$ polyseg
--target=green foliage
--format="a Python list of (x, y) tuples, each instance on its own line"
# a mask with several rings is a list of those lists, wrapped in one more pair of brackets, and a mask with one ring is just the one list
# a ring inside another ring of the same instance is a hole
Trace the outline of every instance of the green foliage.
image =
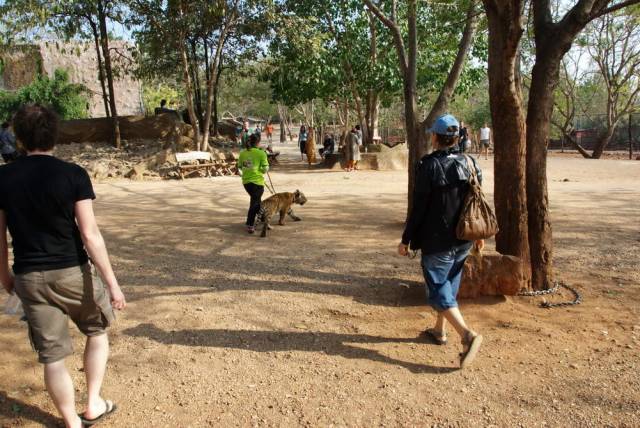
[(485, 123), (491, 123), (491, 116), (489, 100), (488, 85), (488, 80), (485, 74), (485, 78), (475, 87), (466, 93), (460, 93), (455, 97), (450, 106), (450, 112), (455, 115), (458, 120), (463, 121), (472, 129), (477, 130)]
[(257, 66), (244, 68), (230, 73), (224, 77), (221, 83), (220, 94), (220, 105), (219, 110), (221, 114), (228, 111), (237, 116), (247, 116), (265, 118), (277, 116), (277, 110), (275, 105), (271, 103), (271, 89), (268, 82), (260, 81)]
[(88, 89), (82, 85), (70, 83), (67, 71), (59, 69), (55, 71), (53, 79), (46, 76), (39, 76), (35, 81), (15, 92), (0, 91), (0, 120), (4, 121), (10, 119), (20, 106), (27, 103), (38, 103), (52, 107), (63, 120), (83, 118), (87, 118)]
[(184, 107), (180, 104), (184, 97), (183, 87), (173, 82), (155, 80), (143, 83), (143, 103), (147, 115), (152, 115), (156, 107), (159, 107), (162, 99), (167, 100), (168, 106), (166, 107), (173, 109), (180, 109)]

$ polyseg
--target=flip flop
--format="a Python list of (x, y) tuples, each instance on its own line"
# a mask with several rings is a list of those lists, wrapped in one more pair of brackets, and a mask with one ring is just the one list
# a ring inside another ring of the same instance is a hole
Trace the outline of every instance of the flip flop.
[(442, 335), (437, 332), (433, 329), (429, 328), (430, 329), (427, 329), (422, 332), (422, 336), (424, 336), (431, 343), (442, 346), (447, 345), (448, 342), (446, 334)]
[(469, 341), (464, 344), (469, 346), (467, 350), (460, 354), (460, 368), (463, 369), (469, 366), (473, 361), (476, 357), (482, 343), (483, 339), (484, 338), (480, 335), (473, 336), (470, 341)]
[(104, 400), (106, 408), (105, 412), (99, 416), (93, 419), (86, 419), (83, 415), (79, 415), (82, 423), (84, 427), (92, 426), (97, 423), (105, 419), (117, 410), (116, 404), (108, 400)]

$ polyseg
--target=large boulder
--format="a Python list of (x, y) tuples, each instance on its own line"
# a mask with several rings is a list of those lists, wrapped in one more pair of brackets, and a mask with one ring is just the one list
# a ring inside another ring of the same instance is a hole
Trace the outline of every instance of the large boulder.
[(497, 253), (482, 253), (472, 252), (465, 264), (463, 277), (458, 297), (463, 298), (473, 298), (481, 296), (517, 295), (520, 290), (527, 288), (528, 284), (524, 271), (524, 265), (520, 259), (516, 257)]
[[(183, 123), (175, 114), (168, 113), (155, 116), (125, 116), (119, 117), (120, 131), (122, 140), (134, 140), (167, 139), (176, 135), (189, 137), (193, 138), (193, 130), (191, 126)], [(112, 124), (110, 118), (97, 118), (93, 119), (83, 119), (64, 121), (60, 122), (60, 128), (58, 144), (104, 142), (112, 140)]]

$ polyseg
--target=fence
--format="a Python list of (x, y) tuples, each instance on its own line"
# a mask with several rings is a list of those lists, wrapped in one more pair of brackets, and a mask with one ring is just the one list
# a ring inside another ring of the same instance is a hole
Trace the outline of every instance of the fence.
[[(610, 141), (604, 151), (628, 151), (632, 154), (640, 151), (640, 113), (635, 113), (627, 116), (618, 124)], [(575, 122), (575, 129), (572, 135), (583, 148), (589, 151), (594, 150), (599, 139), (606, 130), (606, 114), (586, 116), (577, 116)], [(572, 149), (571, 143), (561, 140), (551, 140), (548, 149), (557, 150)]]

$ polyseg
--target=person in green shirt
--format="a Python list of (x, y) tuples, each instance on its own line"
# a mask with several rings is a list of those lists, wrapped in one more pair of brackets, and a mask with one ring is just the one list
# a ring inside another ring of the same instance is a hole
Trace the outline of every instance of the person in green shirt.
[(259, 148), (260, 140), (254, 133), (248, 140), (248, 148), (240, 152), (238, 163), (238, 168), (241, 170), (243, 186), (250, 197), (250, 203), (246, 223), (248, 233), (253, 234), (255, 231), (255, 218), (260, 209), (261, 199), (264, 192), (264, 174), (268, 171), (269, 167), (266, 153)]

